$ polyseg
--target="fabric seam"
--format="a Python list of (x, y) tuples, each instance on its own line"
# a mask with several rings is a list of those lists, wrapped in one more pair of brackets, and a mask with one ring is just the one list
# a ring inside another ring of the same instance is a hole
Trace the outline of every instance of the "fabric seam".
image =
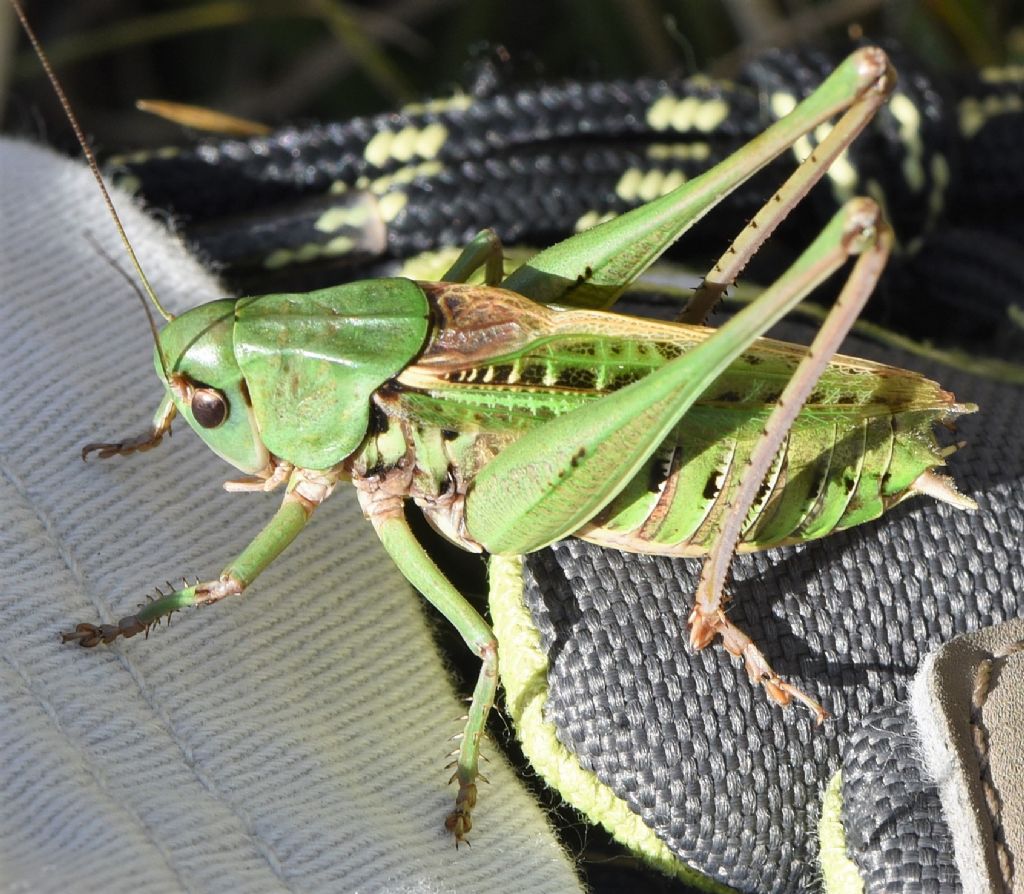
[(970, 727), (979, 767), (979, 777), (993, 832), (992, 840), (1003, 889), (1008, 892), (1012, 890), (1014, 874), (1013, 861), (1006, 842), (1006, 832), (1002, 817), (1002, 803), (991, 773), (989, 733), (985, 723), (984, 708), (990, 694), (994, 669), (1014, 655), (1024, 652), (1024, 641), (1018, 641), (994, 652), (990, 652), (978, 663), (973, 682), (971, 698)]

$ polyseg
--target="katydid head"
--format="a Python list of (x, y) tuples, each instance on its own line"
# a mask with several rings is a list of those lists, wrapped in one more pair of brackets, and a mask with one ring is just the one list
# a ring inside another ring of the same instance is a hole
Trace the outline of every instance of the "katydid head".
[(245, 379), (235, 358), (233, 347), (236, 300), (224, 299), (196, 307), (174, 318), (160, 331), (154, 358), (157, 373), (164, 380), (172, 405), (214, 452), (245, 473), (254, 475), (266, 469), (269, 463), (269, 454), (262, 442)]

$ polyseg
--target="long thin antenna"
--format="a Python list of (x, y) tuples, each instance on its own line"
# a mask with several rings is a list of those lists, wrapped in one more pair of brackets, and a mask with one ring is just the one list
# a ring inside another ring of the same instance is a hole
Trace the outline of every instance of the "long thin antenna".
[(9, 0), (26, 33), (56, 94), (99, 187), (105, 203), (110, 213), (127, 252), (146, 292), (156, 309), (165, 320), (169, 321), (175, 318), (162, 305), (145, 274), (130, 242), (101, 175), (97, 161), (87, 141), (63, 89), (43, 49), (28, 20), (25, 12), (19, 0)]
[(86, 231), (84, 235), (98, 255), (106, 261), (127, 283), (139, 299), (146, 315), (160, 362), (163, 381), (168, 381), (167, 365), (152, 312), (144, 294), (138, 284), (120, 264), (103, 249), (91, 232)]

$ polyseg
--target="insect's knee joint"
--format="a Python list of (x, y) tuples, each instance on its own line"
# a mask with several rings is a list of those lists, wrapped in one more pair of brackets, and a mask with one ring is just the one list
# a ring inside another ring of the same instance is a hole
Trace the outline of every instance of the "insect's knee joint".
[(196, 595), (202, 602), (209, 603), (215, 602), (228, 596), (237, 595), (244, 591), (246, 583), (228, 571), (216, 581), (199, 585), (196, 589)]
[(478, 657), (487, 665), (496, 667), (498, 646), (496, 638), (492, 637), (490, 639), (478, 646), (475, 650)]
[(886, 52), (878, 46), (868, 46), (858, 50), (852, 55), (856, 62), (859, 79), (863, 86), (863, 93), (878, 92), (883, 98), (893, 91), (896, 85), (897, 77), (895, 69), (892, 65)]

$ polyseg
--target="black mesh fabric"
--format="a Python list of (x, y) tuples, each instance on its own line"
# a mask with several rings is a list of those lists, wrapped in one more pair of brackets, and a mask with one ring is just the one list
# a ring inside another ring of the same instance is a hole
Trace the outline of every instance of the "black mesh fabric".
[(953, 855), (952, 837), (941, 810), (937, 789), (923, 771), (913, 725), (907, 713), (895, 705), (888, 710), (867, 715), (849, 734), (843, 754), (842, 814), (848, 849), (858, 866), (868, 894), (955, 894), (962, 890)]
[[(818, 888), (817, 833), (822, 789), (846, 758), (860, 787), (871, 774), (860, 749), (872, 747), (870, 717), (904, 710), (910, 681), (927, 652), (956, 635), (1024, 614), (1024, 446), (1022, 442), (1024, 391), (857, 344), (846, 350), (923, 370), (982, 409), (959, 424), (968, 447), (949, 460), (960, 489), (980, 502), (978, 513), (958, 511), (927, 498), (909, 500), (878, 521), (812, 543), (739, 558), (733, 565), (731, 617), (754, 638), (776, 670), (820, 700), (833, 716), (819, 729), (802, 707), (781, 711), (748, 681), (741, 666), (716, 645), (694, 655), (686, 644), (686, 623), (700, 566), (698, 561), (627, 555), (572, 539), (528, 558), (526, 597), (550, 660), (547, 714), (565, 744), (631, 807), (681, 858), (742, 891), (785, 892)], [(849, 841), (875, 854), (859, 860), (873, 878), (923, 878), (919, 869), (902, 865), (912, 854), (898, 842), (922, 812), (926, 832), (937, 816), (934, 803), (918, 799), (919, 783), (908, 780), (909, 789), (886, 816), (856, 807), (847, 812)], [(917, 854), (946, 847), (919, 839), (913, 844)], [(859, 789), (858, 804), (885, 800)], [(883, 887), (887, 890), (935, 890), (939, 888)], [(896, 786), (898, 774), (881, 783)]]

